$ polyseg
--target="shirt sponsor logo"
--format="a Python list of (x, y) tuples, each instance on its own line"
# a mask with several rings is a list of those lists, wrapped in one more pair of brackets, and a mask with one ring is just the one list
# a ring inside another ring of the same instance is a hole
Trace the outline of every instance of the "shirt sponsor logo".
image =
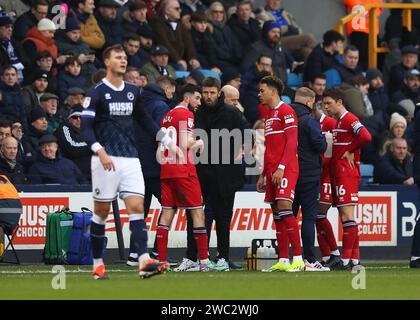
[(132, 114), (133, 110), (133, 103), (131, 102), (112, 102), (114, 103), (109, 103), (109, 105), (110, 115), (119, 116), (127, 116)]

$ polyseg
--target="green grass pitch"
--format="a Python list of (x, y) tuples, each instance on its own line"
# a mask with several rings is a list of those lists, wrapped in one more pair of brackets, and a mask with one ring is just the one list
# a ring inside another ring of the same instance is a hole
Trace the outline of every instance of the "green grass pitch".
[(0, 265), (0, 300), (11, 299), (96, 299), (100, 300), (113, 299), (184, 300), (231, 299), (238, 300), (253, 299), (257, 300), (314, 299), (420, 299), (420, 269), (409, 269), (406, 262), (402, 263), (365, 263), (365, 289), (354, 290), (352, 283), (363, 287), (363, 281), (350, 271), (329, 272), (271, 273), (240, 271), (201, 273), (194, 272), (186, 273), (169, 272), (165, 274), (146, 279), (140, 279), (135, 269), (124, 265), (111, 265), (107, 267), (110, 281), (94, 281), (91, 277), (89, 266), (65, 266), (66, 272), (65, 282), (66, 290), (55, 290), (51, 287), (56, 275), (52, 273), (52, 266), (37, 265), (19, 266), (10, 266)]

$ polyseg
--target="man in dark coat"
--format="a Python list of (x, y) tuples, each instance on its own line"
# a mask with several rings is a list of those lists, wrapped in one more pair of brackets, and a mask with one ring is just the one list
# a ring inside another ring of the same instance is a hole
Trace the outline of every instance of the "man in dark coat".
[(400, 88), (404, 78), (407, 72), (411, 70), (416, 68), (418, 63), (418, 49), (411, 45), (406, 45), (401, 50), (401, 63), (395, 65), (391, 67), (389, 74), (389, 82), (387, 86), (389, 95), (392, 96)]
[(244, 1), (239, 1), (236, 6), (236, 13), (231, 16), (227, 23), (231, 29), (238, 42), (240, 45), (240, 52), (247, 52), (253, 43), (261, 39), (262, 34), (261, 33), (260, 23), (255, 19), (251, 17), (252, 11), (252, 5), (251, 1), (246, 0)]
[(77, 166), (70, 160), (61, 156), (58, 152), (57, 138), (53, 135), (47, 134), (42, 137), (39, 141), (39, 146), (40, 152), (37, 159), (28, 171), (28, 176), (31, 184), (66, 184), (71, 185), (84, 184), (89, 183)]
[(106, 41), (104, 47), (102, 48), (106, 48), (112, 45), (117, 44), (122, 44), (123, 40), (123, 30), (120, 19), (117, 15), (117, 10), (120, 6), (116, 1), (112, 0), (100, 0), (98, 11), (95, 12), (95, 16), (99, 26), (103, 33)]
[(10, 136), (3, 139), (1, 146), (0, 157), (0, 174), (7, 176), (10, 181), (14, 184), (23, 184), (27, 183), (27, 179), (24, 173), (24, 167), (17, 161), (18, 145), (18, 141), (13, 137)]
[[(209, 160), (209, 164), (201, 163), (197, 165), (197, 170), (205, 203), (210, 205), (213, 215), (206, 214), (206, 227), (208, 236), (210, 235), (212, 224), (214, 219), (216, 223), (217, 244), (218, 258), (218, 266), (229, 269), (230, 227), (235, 197), (235, 193), (243, 187), (244, 181), (242, 159), (239, 153), (244, 140), (235, 143), (230, 139), (230, 154), (223, 154), (220, 144), (221, 139), (217, 137), (218, 141), (209, 141), (205, 149), (204, 158)], [(220, 94), (220, 83), (217, 79), (208, 77), (202, 83), (202, 105), (198, 110), (195, 117), (195, 128), (204, 130), (210, 138), (212, 130), (220, 130), (227, 129), (231, 134), (233, 129), (243, 133), (249, 125), (244, 119), (241, 112), (236, 108), (225, 104), (223, 94)], [(193, 226), (192, 221), (188, 221), (187, 227), (189, 236), (188, 245), (187, 258), (194, 261), (196, 260), (193, 256), (196, 251), (192, 232)], [(210, 147), (216, 143), (220, 143), (218, 153)], [(218, 163), (210, 163), (217, 158)], [(243, 139), (243, 134), (242, 137), (237, 137)]]
[(292, 106), (296, 113), (298, 118), (298, 145), (299, 175), (295, 190), (295, 196), (293, 204), (293, 212), (296, 217), (301, 206), (302, 212), (302, 221), (301, 234), (303, 245), (303, 250), (306, 268), (312, 271), (329, 271), (329, 269), (323, 267), (320, 263), (316, 261), (314, 250), (315, 234), (315, 226), (319, 203), (318, 198), (320, 187), (320, 178), (322, 166), (321, 155), (327, 150), (327, 143), (325, 137), (322, 133), (319, 122), (311, 114), (315, 101), (316, 94), (311, 89), (302, 87), (296, 91), (295, 102)]
[(374, 171), (374, 181), (381, 184), (396, 184), (413, 185), (414, 183), (412, 158), (408, 153), (408, 148), (407, 141), (403, 138), (394, 138), (390, 146), (390, 151), (376, 163)]
[(44, 18), (47, 18), (48, 13), (48, 9), (49, 2), (46, 0), (36, 0), (31, 2), (31, 8), (26, 12), (17, 18), (14, 25), (13, 38), (17, 41), (22, 41), (30, 29), (38, 24), (39, 21)]
[(71, 109), (66, 121), (53, 133), (56, 136), (58, 145), (63, 156), (73, 161), (79, 168), (87, 179), (90, 180), (91, 174), (91, 165), (90, 167), (92, 153), (83, 136), (80, 129), (81, 123), (81, 115), (84, 108), (80, 105), (74, 105)]

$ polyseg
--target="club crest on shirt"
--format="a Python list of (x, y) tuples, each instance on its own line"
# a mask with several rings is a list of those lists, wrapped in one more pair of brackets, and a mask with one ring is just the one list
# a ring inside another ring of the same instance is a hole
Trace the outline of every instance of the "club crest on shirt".
[(132, 92), (128, 92), (127, 95), (128, 100), (133, 101), (134, 99), (134, 94)]
[(111, 97), (110, 93), (106, 93), (105, 95), (105, 99), (108, 100), (112, 99), (111, 98)]
[(194, 119), (188, 118), (188, 127), (191, 128), (194, 126)]
[(88, 108), (90, 105), (91, 99), (90, 97), (86, 97), (84, 100), (83, 104), (83, 108)]

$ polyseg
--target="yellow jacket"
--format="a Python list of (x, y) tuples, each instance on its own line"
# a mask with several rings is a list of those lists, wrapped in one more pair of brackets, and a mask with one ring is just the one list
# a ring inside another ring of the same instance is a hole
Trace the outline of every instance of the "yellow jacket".
[(99, 26), (95, 17), (92, 13), (86, 21), (86, 23), (84, 23), (80, 21), (81, 31), (81, 36), (82, 40), (88, 44), (92, 49), (100, 49), (104, 46), (105, 42), (105, 37), (102, 31)]

